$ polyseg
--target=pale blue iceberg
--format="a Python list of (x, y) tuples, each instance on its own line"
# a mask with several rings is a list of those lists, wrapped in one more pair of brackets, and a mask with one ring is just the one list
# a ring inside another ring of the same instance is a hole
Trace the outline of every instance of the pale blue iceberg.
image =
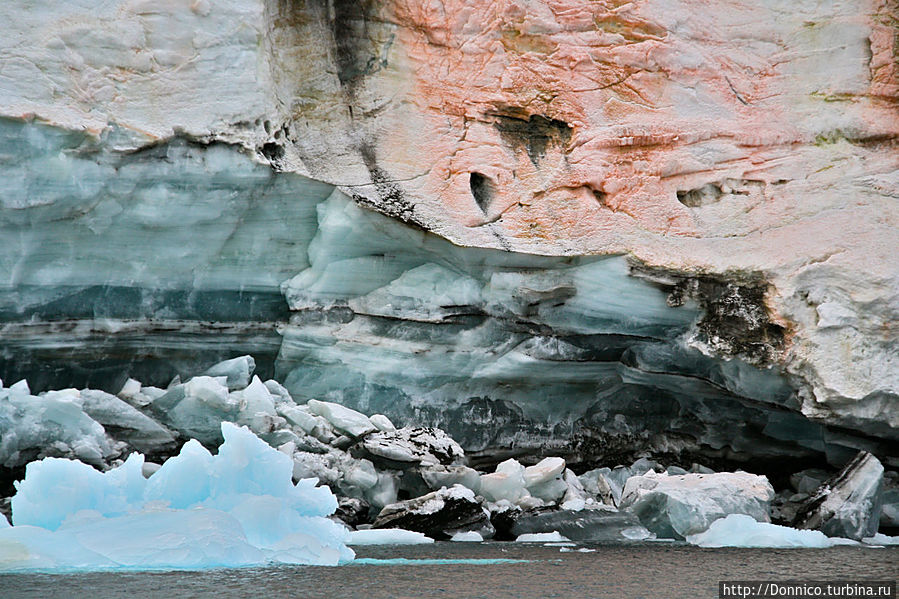
[(757, 521), (751, 516), (743, 514), (732, 514), (724, 518), (718, 519), (704, 532), (687, 536), (686, 540), (691, 544), (703, 547), (752, 547), (775, 548), (826, 548), (838, 545), (857, 545), (855, 541), (839, 538), (832, 538), (819, 531), (803, 530)]
[(133, 453), (123, 465), (103, 473), (77, 461), (49, 458), (27, 465), (25, 480), (17, 483), (12, 503), (14, 527), (0, 525), (0, 571), (75, 569), (192, 569), (251, 566), (275, 563), (335, 565), (353, 560), (354, 554), (346, 545), (349, 531), (329, 518), (338, 504), (328, 487), (317, 487), (315, 478), (292, 483), (293, 460), (267, 445), (246, 428), (222, 422), (224, 442), (215, 456), (194, 440), (187, 442), (178, 456), (170, 459), (147, 480), (141, 473), (144, 457)]

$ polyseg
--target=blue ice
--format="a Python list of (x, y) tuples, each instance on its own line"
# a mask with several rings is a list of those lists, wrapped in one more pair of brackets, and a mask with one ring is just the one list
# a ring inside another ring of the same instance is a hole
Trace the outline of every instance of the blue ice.
[(326, 518), (337, 509), (336, 499), (327, 487), (317, 487), (315, 478), (292, 483), (292, 459), (267, 445), (246, 428), (222, 422), (223, 443), (215, 456), (194, 440), (185, 444), (179, 455), (166, 461), (148, 480), (141, 475), (144, 456), (133, 453), (123, 465), (102, 473), (78, 461), (50, 457), (30, 464), (12, 500), (13, 526), (0, 521), (0, 571), (42, 570), (165, 569), (196, 569), (255, 566), (277, 563), (335, 565), (353, 560), (354, 552), (347, 547), (348, 533), (344, 527)]

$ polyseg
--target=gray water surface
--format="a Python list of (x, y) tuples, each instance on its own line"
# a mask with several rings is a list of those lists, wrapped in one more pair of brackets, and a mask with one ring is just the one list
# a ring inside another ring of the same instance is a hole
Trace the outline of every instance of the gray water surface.
[[(34, 598), (160, 598), (169, 599), (196, 598), (293, 597), (307, 599), (451, 598), (455, 599), (552, 598), (598, 598), (637, 599), (718, 597), (718, 580), (810, 580), (861, 579), (875, 580), (896, 579), (899, 574), (899, 548), (839, 547), (827, 549), (709, 549), (667, 544), (594, 547), (594, 553), (561, 552), (559, 547), (506, 543), (437, 543), (429, 546), (359, 547), (356, 552), (363, 562), (339, 567), (284, 567), (178, 572), (0, 575), (0, 595), (3, 599)], [(478, 560), (446, 564), (443, 560)], [(403, 560), (441, 560), (410, 563)], [(491, 560), (523, 560), (495, 563)]]

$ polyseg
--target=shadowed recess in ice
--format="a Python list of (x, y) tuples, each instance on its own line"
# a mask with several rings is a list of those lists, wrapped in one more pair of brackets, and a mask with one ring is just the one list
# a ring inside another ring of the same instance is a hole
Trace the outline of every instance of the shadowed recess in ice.
[(215, 456), (194, 440), (185, 444), (178, 456), (169, 459), (148, 480), (142, 475), (143, 455), (133, 453), (123, 465), (102, 473), (81, 462), (51, 457), (28, 465), (25, 480), (16, 484), (18, 493), (12, 498), (13, 526), (0, 527), (0, 570), (193, 569), (265, 565), (271, 563), (334, 565), (352, 560), (355, 554), (345, 545), (349, 538), (345, 527), (326, 518), (335, 511), (338, 503), (328, 487), (317, 487), (315, 478), (292, 483), (292, 459), (275, 450), (246, 429), (223, 422), (224, 442)]

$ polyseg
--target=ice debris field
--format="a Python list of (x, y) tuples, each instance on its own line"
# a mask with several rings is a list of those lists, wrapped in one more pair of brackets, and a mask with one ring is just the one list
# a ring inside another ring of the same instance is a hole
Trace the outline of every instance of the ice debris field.
[[(335, 403), (311, 400), (300, 406), (281, 385), (252, 376), (253, 358), (245, 356), (214, 365), (203, 375), (161, 390), (129, 381), (117, 397), (100, 391), (67, 389), (32, 395), (24, 381), (0, 390), (0, 462), (7, 467), (24, 465), (24, 479), (17, 482), (10, 505), (13, 525), (0, 513), (0, 572), (195, 569), (295, 564), (336, 566), (354, 561), (352, 546), (430, 544), (437, 538), (466, 543), (503, 539), (559, 547), (560, 552), (593, 551), (577, 545), (665, 540), (707, 547), (822, 547), (895, 544), (897, 538), (875, 533), (882, 503), (884, 517), (894, 517), (895, 497), (883, 492), (883, 465), (863, 451), (834, 477), (821, 483), (811, 470), (796, 479), (815, 507), (792, 519), (810, 531), (771, 523), (775, 491), (766, 477), (744, 472), (715, 472), (699, 466), (691, 472), (643, 458), (628, 467), (600, 468), (576, 476), (561, 457), (548, 457), (529, 467), (509, 458), (486, 474), (467, 467), (463, 448), (439, 428), (396, 427), (383, 415), (368, 416)], [(423, 483), (410, 499), (399, 500), (398, 489), (406, 478)], [(358, 564), (392, 565), (404, 560), (356, 560)], [(169, 457), (160, 465), (143, 454)], [(175, 455), (179, 439), (189, 439)], [(207, 449), (221, 443), (216, 454)]]

